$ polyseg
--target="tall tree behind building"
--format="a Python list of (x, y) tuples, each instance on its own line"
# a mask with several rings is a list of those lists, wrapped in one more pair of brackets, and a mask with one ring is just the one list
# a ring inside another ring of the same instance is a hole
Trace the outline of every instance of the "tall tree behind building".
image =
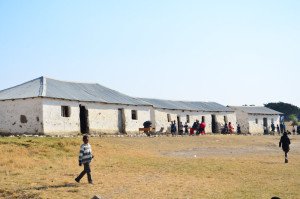
[(264, 104), (265, 107), (281, 112), (285, 114), (285, 118), (288, 119), (290, 115), (294, 115), (298, 116), (299, 119), (300, 115), (300, 108), (294, 105), (288, 103), (280, 102), (276, 103), (272, 102), (270, 103)]

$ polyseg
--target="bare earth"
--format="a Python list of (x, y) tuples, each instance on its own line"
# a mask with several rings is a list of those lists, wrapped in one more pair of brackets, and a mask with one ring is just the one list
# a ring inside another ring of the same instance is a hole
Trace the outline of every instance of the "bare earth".
[(300, 136), (290, 136), (292, 144), (288, 164), (284, 164), (284, 156), (282, 151), (278, 146), (280, 136), (248, 136), (226, 135), (207, 135), (196, 137), (155, 137), (151, 138), (143, 137), (120, 137), (91, 138), (90, 142), (95, 156), (91, 166), (95, 185), (89, 185), (85, 177), (80, 184), (73, 182), (75, 178), (83, 168), (78, 166), (78, 153), (82, 138), (0, 138), (0, 198), (92, 198), (95, 194), (105, 198), (250, 198), (269, 198), (276, 196), (283, 198), (300, 198)]

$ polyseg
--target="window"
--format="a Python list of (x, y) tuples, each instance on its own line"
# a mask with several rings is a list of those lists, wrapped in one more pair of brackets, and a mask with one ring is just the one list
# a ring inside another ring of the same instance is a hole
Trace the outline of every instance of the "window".
[(186, 122), (189, 123), (190, 123), (190, 116), (188, 114), (186, 117)]
[(68, 106), (61, 106), (61, 116), (64, 117), (70, 117), (71, 113), (70, 107)]
[(21, 115), (20, 118), (21, 123), (27, 123), (27, 119), (25, 115)]
[(202, 116), (202, 122), (205, 122), (205, 116)]
[(170, 114), (167, 114), (167, 118), (168, 122), (171, 122), (171, 118)]
[(138, 119), (137, 110), (133, 110), (131, 111), (132, 119), (133, 120), (137, 120)]
[(228, 119), (227, 116), (224, 116), (224, 122), (227, 123), (228, 123)]
[(258, 123), (258, 119), (256, 117), (255, 122), (257, 125)]

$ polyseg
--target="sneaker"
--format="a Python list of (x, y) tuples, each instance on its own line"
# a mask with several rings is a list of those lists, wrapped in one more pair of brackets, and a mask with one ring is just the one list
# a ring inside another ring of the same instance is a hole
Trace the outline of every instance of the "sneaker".
[(285, 163), (288, 163), (288, 159), (285, 159)]
[(89, 183), (89, 184), (93, 185), (94, 184), (91, 180)]
[(80, 181), (80, 179), (79, 181), (76, 177), (75, 180), (78, 184)]

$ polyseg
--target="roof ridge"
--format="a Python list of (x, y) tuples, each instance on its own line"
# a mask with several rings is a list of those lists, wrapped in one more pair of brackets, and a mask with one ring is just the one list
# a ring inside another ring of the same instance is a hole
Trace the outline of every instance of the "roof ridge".
[(47, 84), (46, 79), (48, 79), (44, 76), (43, 76), (41, 77), (40, 78), (40, 83), (39, 96), (43, 96), (42, 97), (46, 96)]
[(0, 93), (14, 88), (24, 85), (37, 80), (41, 79), (43, 77), (40, 77), (33, 79), (29, 81), (24, 82), (15, 86), (10, 87), (2, 90), (0, 90)]

